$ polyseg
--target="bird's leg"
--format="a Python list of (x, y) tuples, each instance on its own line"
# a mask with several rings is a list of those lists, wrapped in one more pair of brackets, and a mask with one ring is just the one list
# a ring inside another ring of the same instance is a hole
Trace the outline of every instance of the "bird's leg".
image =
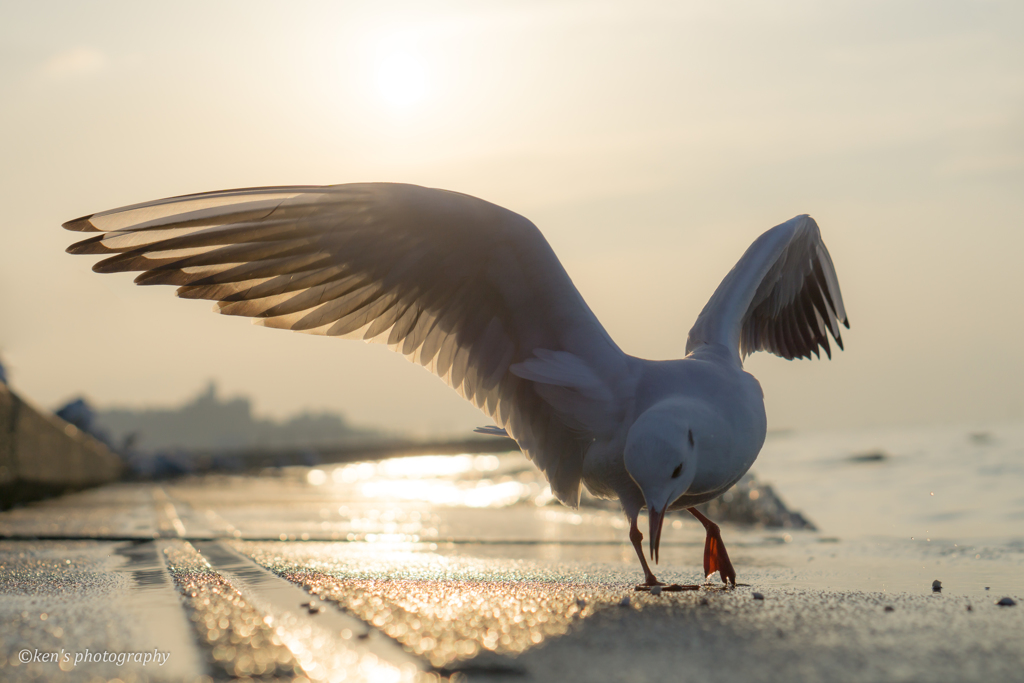
[(662, 586), (661, 590), (670, 592), (674, 591), (693, 590), (698, 590), (700, 586), (692, 585), (680, 585), (678, 584), (666, 585), (657, 580), (651, 571), (644, 555), (642, 545), (643, 535), (640, 531), (637, 525), (637, 519), (633, 516), (630, 520), (630, 528), (629, 537), (640, 560), (645, 576), (645, 583), (636, 585), (635, 590), (642, 591), (647, 591), (654, 586)]
[(736, 575), (721, 537), (719, 526), (700, 513), (696, 508), (691, 507), (687, 509), (706, 528), (706, 540), (703, 563), (705, 577), (709, 578), (715, 571), (719, 571), (723, 582), (727, 585), (731, 584), (735, 586), (736, 580)]
[(649, 589), (650, 586), (662, 585), (656, 578), (651, 571), (644, 555), (642, 544), (643, 536), (642, 532), (639, 530), (636, 517), (630, 517), (630, 526), (629, 537), (640, 561), (645, 575), (645, 583), (637, 586), (638, 590)]

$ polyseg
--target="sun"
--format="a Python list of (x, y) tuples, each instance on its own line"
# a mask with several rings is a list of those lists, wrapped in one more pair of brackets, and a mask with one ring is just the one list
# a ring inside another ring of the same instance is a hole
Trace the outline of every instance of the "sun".
[(376, 89), (383, 99), (392, 106), (404, 108), (421, 101), (427, 93), (428, 83), (426, 65), (420, 57), (408, 51), (391, 52), (380, 61), (376, 74)]

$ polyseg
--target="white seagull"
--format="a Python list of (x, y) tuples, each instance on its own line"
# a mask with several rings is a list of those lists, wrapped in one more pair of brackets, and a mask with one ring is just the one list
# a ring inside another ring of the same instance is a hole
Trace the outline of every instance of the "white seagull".
[(804, 214), (772, 228), (757, 238), (715, 291), (689, 332), (684, 359), (648, 361), (622, 353), (591, 311), (537, 227), (523, 216), (469, 195), (403, 184), (376, 183), (239, 189), (175, 197), (97, 213), (63, 224), (68, 230), (100, 233), (67, 248), (73, 254), (108, 255), (92, 267), (97, 272), (141, 271), (136, 284), (176, 284), (179, 298), (215, 300), (217, 313), (252, 317), (257, 325), (383, 343), (429, 369), (494, 420), (545, 475), (555, 496), (567, 506), (578, 507), (583, 484), (596, 496), (619, 500), (631, 526), (629, 535), (646, 577), (640, 588), (660, 585), (645, 560), (637, 518), (642, 509), (648, 510), (651, 559), (657, 562), (664, 514), (671, 509), (687, 509), (706, 527), (705, 577), (719, 571), (725, 584), (736, 580), (717, 526), (693, 507), (719, 496), (742, 477), (757, 457), (767, 432), (762, 390), (757, 380), (743, 370), (742, 358), (761, 349), (788, 359), (831, 353), (827, 333), (842, 347), (839, 323), (849, 326), (834, 267), (814, 220)]

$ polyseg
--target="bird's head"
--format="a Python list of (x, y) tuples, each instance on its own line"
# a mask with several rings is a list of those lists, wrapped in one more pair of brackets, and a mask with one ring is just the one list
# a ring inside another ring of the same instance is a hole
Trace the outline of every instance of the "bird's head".
[(658, 562), (661, 529), (668, 506), (689, 490), (694, 481), (701, 458), (712, 456), (722, 445), (727, 436), (717, 415), (701, 402), (683, 399), (675, 399), (659, 402), (641, 414), (629, 430), (624, 451), (624, 459), (626, 470), (642, 492), (648, 512), (650, 527), (649, 540), (651, 559)]

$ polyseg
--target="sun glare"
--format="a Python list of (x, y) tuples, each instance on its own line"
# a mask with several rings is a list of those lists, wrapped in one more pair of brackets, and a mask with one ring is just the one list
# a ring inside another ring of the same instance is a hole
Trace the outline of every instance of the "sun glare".
[(425, 65), (422, 59), (410, 52), (395, 52), (388, 55), (381, 61), (376, 73), (376, 84), (379, 94), (392, 106), (407, 107), (423, 99), (427, 91), (428, 81)]

